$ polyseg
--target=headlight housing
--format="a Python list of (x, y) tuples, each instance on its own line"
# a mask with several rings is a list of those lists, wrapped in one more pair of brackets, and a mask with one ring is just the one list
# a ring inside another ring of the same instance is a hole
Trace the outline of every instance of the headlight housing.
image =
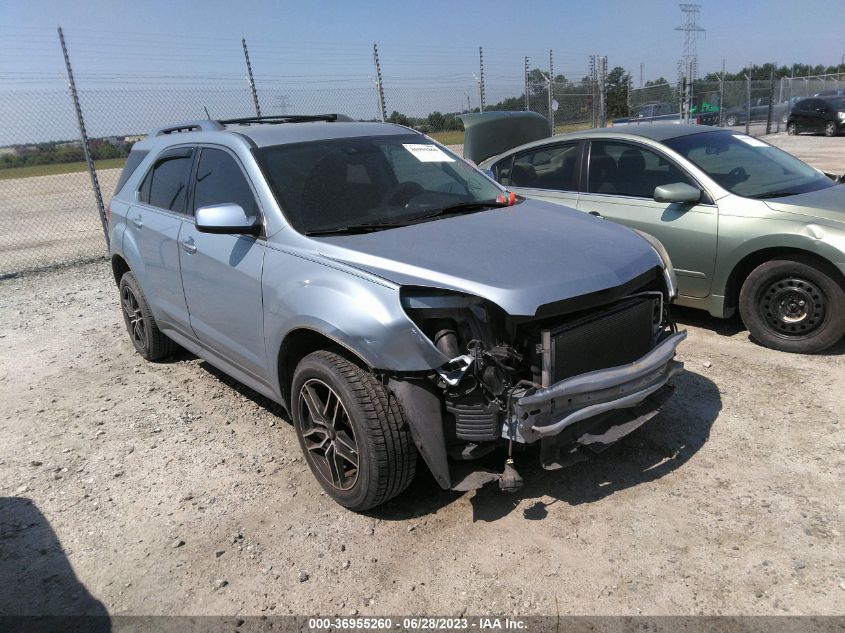
[(659, 240), (653, 236), (637, 229), (632, 229), (638, 234), (647, 241), (663, 262), (663, 268), (664, 276), (670, 300), (676, 298), (678, 293), (676, 275), (670, 258), (665, 248)]
[(843, 120), (845, 120), (845, 111), (838, 111), (837, 114), (838, 119)]

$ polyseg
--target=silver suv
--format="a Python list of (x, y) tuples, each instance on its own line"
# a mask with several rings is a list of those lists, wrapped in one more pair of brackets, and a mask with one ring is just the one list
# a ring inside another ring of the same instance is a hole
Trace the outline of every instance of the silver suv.
[[(341, 504), (356, 511), (371, 508), (399, 494), (412, 480), (420, 456), (444, 489), (468, 490), (496, 480), (503, 489), (516, 489), (522, 483), (512, 461), (513, 446), (539, 443), (542, 466), (554, 470), (577, 460), (582, 449), (600, 450), (653, 417), (671, 392), (670, 377), (683, 367), (672, 358), (686, 332), (678, 332), (667, 311), (677, 287), (669, 260), (659, 243), (628, 229), (555, 205), (519, 198), (428, 137), (398, 125), (358, 122), (336, 115), (191, 122), (159, 129), (133, 147), (109, 209), (111, 259), (125, 322), (134, 347), (145, 359), (157, 361), (181, 346), (288, 409), (309, 466), (324, 489)], [(501, 472), (477, 465), (478, 458), (503, 448)]]

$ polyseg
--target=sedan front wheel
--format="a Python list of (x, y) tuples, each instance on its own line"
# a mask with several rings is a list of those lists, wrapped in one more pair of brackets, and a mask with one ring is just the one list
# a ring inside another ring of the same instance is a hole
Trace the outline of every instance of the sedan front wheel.
[(742, 285), (739, 298), (739, 309), (744, 323), (753, 337), (765, 346), (782, 351), (808, 354), (821, 352), (839, 341), (845, 334), (845, 291), (832, 268), (811, 258), (797, 256), (793, 259), (768, 261), (754, 269)]

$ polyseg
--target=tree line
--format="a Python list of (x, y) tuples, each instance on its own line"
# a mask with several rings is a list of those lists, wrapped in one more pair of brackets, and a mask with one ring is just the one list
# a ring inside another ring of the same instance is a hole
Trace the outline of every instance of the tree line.
[[(56, 141), (58, 142), (39, 143), (22, 147), (18, 146), (18, 151), (14, 154), (6, 154), (0, 155), (0, 169), (6, 169), (38, 165), (71, 163), (84, 161), (84, 154), (80, 143), (71, 141)], [(89, 142), (92, 159), (96, 161), (126, 157), (131, 149), (131, 144), (115, 146), (105, 140), (94, 139)]]

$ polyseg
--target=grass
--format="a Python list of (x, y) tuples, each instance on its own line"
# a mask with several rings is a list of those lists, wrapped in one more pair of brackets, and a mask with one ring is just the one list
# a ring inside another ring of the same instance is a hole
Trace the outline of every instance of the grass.
[[(445, 145), (458, 145), (464, 143), (464, 132), (461, 130), (453, 130), (455, 131), (433, 132), (427, 135)], [(555, 126), (555, 135), (560, 134), (585, 130), (591, 128), (589, 121), (584, 122), (578, 122), (563, 124), (559, 124)]]
[(454, 145), (463, 144), (464, 140), (464, 130), (451, 130), (453, 131), (435, 132), (430, 133), (427, 135), (444, 145)]
[[(62, 163), (39, 165), (34, 165), (4, 169), (0, 169), (0, 180), (23, 178), (81, 172), (87, 171), (87, 166), (85, 162), (76, 162), (72, 163)], [(95, 166), (98, 170), (102, 169), (119, 168), (123, 167), (126, 158), (117, 158), (95, 161)]]

